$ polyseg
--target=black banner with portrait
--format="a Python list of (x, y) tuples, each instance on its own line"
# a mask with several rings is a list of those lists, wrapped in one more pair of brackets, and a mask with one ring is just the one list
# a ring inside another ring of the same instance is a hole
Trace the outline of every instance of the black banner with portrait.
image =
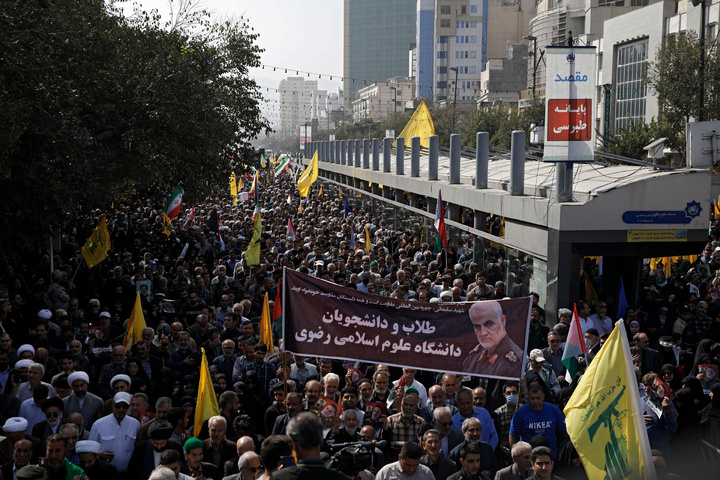
[(504, 379), (520, 379), (524, 371), (525, 351), (532, 298), (526, 298), (453, 303), (428, 303), (402, 300), (361, 292), (291, 270), (285, 269), (282, 294), (284, 345), (285, 350), (299, 355), (386, 364), (442, 372), (464, 373)]

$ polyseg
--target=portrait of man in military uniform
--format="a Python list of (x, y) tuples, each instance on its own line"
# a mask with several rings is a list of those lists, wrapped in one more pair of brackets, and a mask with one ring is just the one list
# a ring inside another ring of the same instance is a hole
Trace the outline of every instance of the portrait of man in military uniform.
[(475, 335), (479, 344), (469, 353), (463, 364), (463, 371), (468, 373), (506, 377), (521, 378), (523, 359), (523, 350), (507, 335), (506, 324), (507, 319), (498, 301), (482, 301), (473, 304), (468, 313), (473, 325)]

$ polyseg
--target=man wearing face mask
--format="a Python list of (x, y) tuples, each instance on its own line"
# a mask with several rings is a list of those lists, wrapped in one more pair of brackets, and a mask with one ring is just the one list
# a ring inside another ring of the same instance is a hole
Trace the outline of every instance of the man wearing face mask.
[(518, 382), (512, 381), (507, 381), (503, 388), (503, 394), (506, 400), (505, 404), (495, 410), (497, 417), (497, 431), (501, 445), (505, 448), (510, 448), (509, 439), (509, 434), (511, 422), (514, 415), (517, 410), (519, 395), (518, 397), (519, 387)]

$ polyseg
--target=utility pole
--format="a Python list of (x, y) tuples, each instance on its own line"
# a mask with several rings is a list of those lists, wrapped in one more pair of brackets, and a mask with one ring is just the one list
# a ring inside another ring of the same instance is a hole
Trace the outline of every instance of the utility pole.
[(456, 67), (450, 67), (449, 70), (451, 70), (455, 72), (454, 98), (453, 107), (453, 117), (452, 128), (453, 133), (455, 132), (456, 112), (457, 89), (458, 73), (458, 68)]

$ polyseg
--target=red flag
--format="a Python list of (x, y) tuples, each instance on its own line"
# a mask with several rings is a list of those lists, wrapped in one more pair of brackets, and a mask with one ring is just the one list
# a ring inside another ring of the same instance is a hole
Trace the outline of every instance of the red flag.
[(282, 321), (282, 307), (281, 302), (282, 292), (281, 285), (282, 279), (278, 283), (278, 287), (272, 314), (272, 330), (277, 332), (279, 328), (277, 322)]
[(441, 194), (441, 190), (439, 190), (438, 194), (436, 210), (436, 214), (434, 222), (434, 225), (438, 232), (442, 242), (443, 247), (447, 249), (447, 236), (445, 224), (444, 220), (445, 214), (443, 206)]

